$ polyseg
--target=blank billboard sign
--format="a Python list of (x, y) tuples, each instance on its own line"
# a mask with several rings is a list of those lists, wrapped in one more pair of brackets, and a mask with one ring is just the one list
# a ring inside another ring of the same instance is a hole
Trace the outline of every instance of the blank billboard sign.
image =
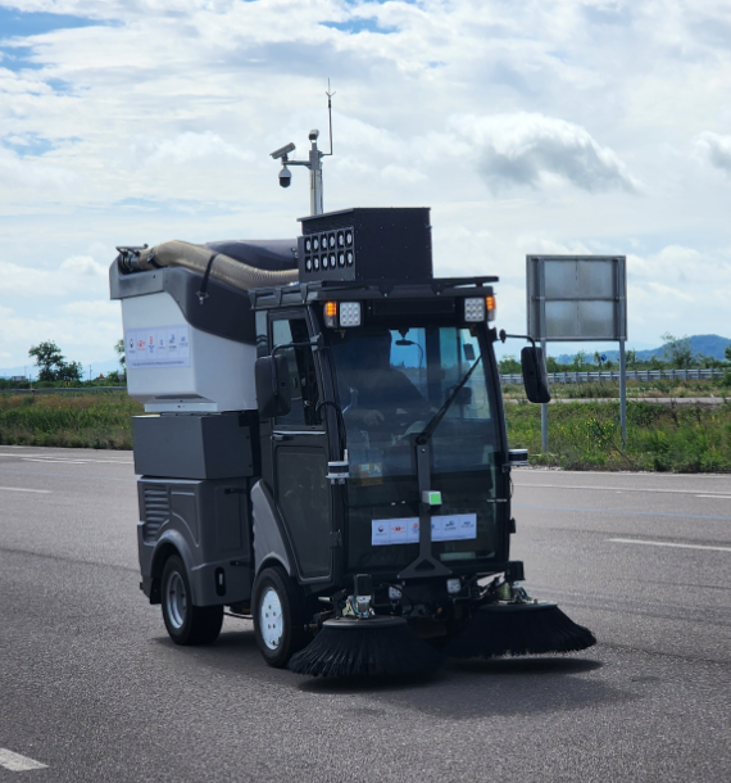
[(528, 255), (527, 259), (528, 333), (533, 339), (559, 341), (603, 340), (620, 341), (626, 339), (626, 260), (624, 256), (550, 256)]

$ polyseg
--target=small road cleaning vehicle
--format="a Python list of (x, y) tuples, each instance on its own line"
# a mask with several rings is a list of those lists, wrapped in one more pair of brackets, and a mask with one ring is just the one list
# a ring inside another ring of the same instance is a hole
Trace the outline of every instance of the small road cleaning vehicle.
[[(134, 459), (139, 481), (141, 587), (151, 603), (160, 603), (168, 634), (178, 644), (210, 643), (218, 637), (225, 612), (253, 620), (258, 647), (269, 664), (315, 675), (398, 674), (433, 670), (442, 657), (577, 651), (594, 644), (594, 637), (552, 604), (532, 601), (521, 586), (524, 566), (508, 557), (515, 523), (511, 514), (511, 467), (527, 462), (527, 452), (510, 452), (493, 344), (501, 337), (494, 326), (496, 277), (434, 278), (428, 208), (358, 208), (301, 218), (302, 236), (290, 241), (219, 242), (201, 246), (171, 241), (152, 248), (122, 248), (110, 271), (112, 298), (122, 302), (129, 394), (144, 403), (146, 415), (134, 418)], [(549, 400), (541, 351), (533, 345), (521, 351), (528, 398), (536, 403)]]

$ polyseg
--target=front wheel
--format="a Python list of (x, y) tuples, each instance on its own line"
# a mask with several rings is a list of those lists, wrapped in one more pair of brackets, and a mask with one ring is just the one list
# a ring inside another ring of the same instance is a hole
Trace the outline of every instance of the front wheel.
[(257, 577), (254, 587), (254, 608), (253, 615), (256, 640), (263, 657), (269, 665), (278, 668), (284, 667), (291, 656), (305, 645), (306, 641), (304, 602), (292, 581), (280, 568), (265, 568)]
[(184, 563), (178, 555), (171, 555), (165, 563), (162, 578), (162, 613), (166, 628), (171, 638), (178, 645), (193, 645), (210, 644), (219, 636), (223, 620), (223, 606), (202, 607), (193, 605), (189, 579)]

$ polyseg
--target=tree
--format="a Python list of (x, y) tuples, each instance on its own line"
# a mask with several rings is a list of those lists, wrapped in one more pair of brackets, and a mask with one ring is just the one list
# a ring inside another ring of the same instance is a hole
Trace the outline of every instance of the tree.
[(555, 357), (551, 356), (546, 356), (546, 372), (550, 373), (562, 372), (562, 365), (559, 365)]
[(731, 344), (725, 347), (725, 357), (727, 361), (731, 362)]
[(30, 357), (35, 358), (36, 364), (39, 368), (38, 381), (81, 381), (83, 368), (79, 362), (67, 363), (58, 346), (52, 341), (45, 341), (31, 348), (28, 353)]
[(58, 379), (58, 371), (64, 365), (65, 361), (59, 347), (52, 341), (43, 341), (39, 345), (31, 347), (28, 353), (30, 357), (35, 358), (36, 364), (39, 368), (38, 381), (53, 381)]
[(79, 362), (72, 362), (68, 364), (64, 362), (59, 369), (56, 380), (66, 382), (80, 382), (83, 378), (83, 365)]
[(520, 364), (513, 355), (507, 355), (498, 361), (499, 367), (499, 372), (502, 374), (517, 374), (523, 372)]
[(663, 348), (663, 355), (671, 368), (682, 369), (687, 369), (693, 366), (693, 353), (689, 336), (678, 338), (668, 332), (661, 336), (661, 339), (665, 341)]
[(126, 368), (126, 357), (124, 339), (119, 339), (114, 347), (115, 352), (119, 355), (119, 362), (123, 370), (127, 369)]
[(572, 362), (572, 368), (577, 371), (583, 370), (586, 364), (587, 360), (587, 355), (583, 350), (579, 350), (575, 356)]

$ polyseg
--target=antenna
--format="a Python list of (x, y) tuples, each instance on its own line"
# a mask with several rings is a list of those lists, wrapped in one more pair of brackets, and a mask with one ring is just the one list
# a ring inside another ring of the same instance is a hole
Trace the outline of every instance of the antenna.
[(330, 80), (328, 77), (328, 89), (326, 93), (328, 100), (328, 113), (329, 131), (330, 151), (327, 155), (332, 157), (333, 151), (333, 145), (332, 122), (332, 96), (336, 94), (336, 92), (330, 92)]
[(290, 160), (288, 154), (294, 151), (295, 147), (294, 143), (290, 143), (269, 154), (272, 158), (281, 160), (282, 168), (279, 174), (280, 187), (289, 187), (291, 180), (291, 174), (287, 167), (291, 165), (296, 166), (306, 166), (310, 172), (310, 215), (318, 215), (323, 213), (322, 158), (333, 154), (332, 124), (332, 96), (336, 93), (330, 91), (330, 82), (328, 78), (328, 89), (326, 93), (328, 100), (328, 113), (330, 152), (325, 154), (318, 149), (317, 142), (319, 132), (316, 128), (309, 132), (308, 136), (311, 146), (307, 160)]

